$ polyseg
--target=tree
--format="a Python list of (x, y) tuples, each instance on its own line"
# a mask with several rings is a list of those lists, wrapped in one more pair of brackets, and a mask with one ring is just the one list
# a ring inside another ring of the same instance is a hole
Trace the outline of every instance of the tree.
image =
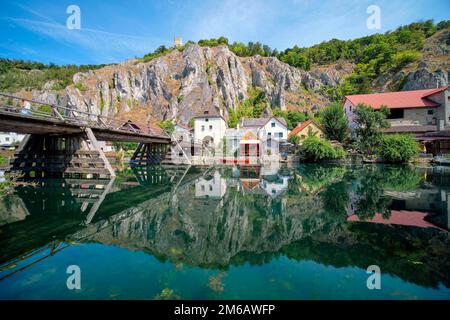
[(418, 143), (414, 137), (410, 135), (400, 134), (393, 135), (388, 135), (384, 136), (380, 144), (379, 149), (379, 154), (383, 157), (385, 161), (393, 163), (406, 163), (418, 154), (419, 147)]
[(300, 144), (300, 137), (297, 135), (291, 135), (288, 139), (288, 141), (294, 145), (296, 145), (296, 146)]
[(334, 102), (328, 106), (324, 109), (323, 109), (321, 117), (325, 135), (327, 139), (332, 140), (336, 140), (342, 142), (347, 138), (348, 134), (348, 121), (345, 115), (343, 107), (338, 102)]
[(372, 155), (381, 141), (382, 136), (382, 129), (389, 128), (390, 124), (387, 118), (390, 111), (384, 105), (377, 111), (370, 106), (362, 104), (358, 104), (356, 107), (354, 112), (356, 117), (355, 119), (356, 127), (355, 132), (357, 139), (358, 146), (365, 154)]
[(165, 120), (158, 123), (158, 126), (166, 132), (170, 134), (175, 130), (173, 121), (169, 120)]

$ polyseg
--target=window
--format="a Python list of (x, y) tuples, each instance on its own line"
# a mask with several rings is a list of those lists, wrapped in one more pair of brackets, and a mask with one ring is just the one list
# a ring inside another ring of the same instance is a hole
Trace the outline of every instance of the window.
[(205, 186), (203, 185), (201, 185), (201, 191), (205, 191)]
[(283, 133), (281, 132), (279, 132), (278, 135), (279, 138), (283, 138)]
[(10, 141), (10, 138), (9, 137), (5, 137), (5, 141), (8, 141), (6, 142)]
[(274, 123), (276, 122), (272, 122), (271, 125), (272, 128), (274, 128), (276, 124)]
[(349, 109), (350, 113), (352, 110), (352, 106), (350, 104)]
[(434, 114), (434, 110), (431, 109), (427, 111), (428, 116), (429, 115), (433, 115)]
[(390, 113), (387, 118), (390, 119), (400, 119), (404, 118), (404, 109), (390, 109)]
[(206, 117), (205, 122), (209, 122), (209, 119), (207, 118)]
[(305, 139), (307, 137), (305, 135), (301, 135), (301, 139)]
[(201, 131), (205, 131), (205, 126), (203, 124), (201, 127)]
[(209, 127), (209, 130), (212, 130), (213, 128), (213, 126), (211, 124)]
[(209, 185), (209, 190), (212, 191), (213, 190), (213, 186), (211, 185)]
[(268, 136), (271, 136), (271, 132), (268, 132)]

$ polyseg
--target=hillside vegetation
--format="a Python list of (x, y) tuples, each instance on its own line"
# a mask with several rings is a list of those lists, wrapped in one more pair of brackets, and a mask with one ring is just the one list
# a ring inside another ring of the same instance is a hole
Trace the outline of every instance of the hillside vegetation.
[(450, 43), (450, 20), (435, 24), (432, 20), (410, 24), (389, 32), (345, 41), (334, 39), (309, 47), (294, 46), (281, 52), (259, 42), (231, 42), (225, 37), (201, 40), (196, 43), (189, 41), (183, 46), (170, 48), (162, 46), (142, 57), (115, 65), (69, 65), (61, 66), (21, 60), (0, 59), (0, 91), (16, 92), (25, 91), (37, 100), (64, 105), (68, 101), (82, 109), (88, 107), (94, 112), (109, 116), (123, 116), (129, 118), (136, 114), (154, 122), (175, 119), (186, 123), (207, 106), (220, 110), (234, 127), (241, 117), (257, 117), (272, 114), (284, 117), (291, 128), (300, 121), (317, 116), (323, 108), (333, 101), (341, 102), (343, 95), (398, 90), (409, 90), (434, 87), (448, 83)]
[(72, 79), (74, 74), (80, 72), (85, 72), (89, 70), (101, 68), (106, 65), (82, 65), (78, 66), (74, 65), (68, 65), (60, 66), (53, 64), (45, 64), (31, 61), (15, 60), (0, 58), (0, 91), (16, 92), (22, 90), (44, 89), (44, 85), (51, 80), (50, 87), (45, 89), (56, 90), (60, 90), (73, 83)]

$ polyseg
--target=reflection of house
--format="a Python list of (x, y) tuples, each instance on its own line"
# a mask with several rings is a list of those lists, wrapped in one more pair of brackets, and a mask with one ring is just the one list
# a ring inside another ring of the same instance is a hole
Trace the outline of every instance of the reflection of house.
[(309, 120), (302, 123), (301, 123), (289, 133), (289, 138), (290, 138), (295, 135), (299, 137), (300, 141), (300, 143), (306, 138), (309, 136), (313, 135), (322, 138), (324, 137), (324, 133), (322, 127), (313, 120)]
[(422, 134), (429, 131), (437, 131), (438, 125), (442, 128), (450, 125), (450, 100), (449, 85), (436, 89), (432, 89), (370, 94), (354, 95), (346, 96), (344, 106), (346, 114), (349, 120), (350, 129), (355, 127), (355, 119), (354, 110), (358, 104), (365, 104), (370, 106), (375, 109), (379, 109), (385, 105), (390, 111), (389, 118), (391, 122), (391, 128), (386, 131), (389, 133), (403, 133)]
[(260, 182), (260, 177), (261, 167), (259, 166), (241, 166), (239, 167), (240, 175), (240, 181), (244, 192), (251, 192), (253, 193), (258, 191)]
[(195, 198), (208, 198), (221, 199), (225, 194), (227, 189), (226, 180), (221, 177), (220, 173), (216, 170), (213, 174), (206, 177), (202, 177), (195, 182)]
[(286, 176), (282, 176), (277, 174), (277, 175), (266, 176), (262, 179), (261, 184), (262, 189), (270, 196), (273, 198), (275, 198), (282, 194), (285, 190), (287, 190), (290, 177)]

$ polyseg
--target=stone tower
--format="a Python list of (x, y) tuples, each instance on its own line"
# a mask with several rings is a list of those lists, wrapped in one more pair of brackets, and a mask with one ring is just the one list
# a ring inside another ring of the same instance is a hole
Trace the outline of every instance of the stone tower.
[(174, 40), (174, 47), (178, 47), (183, 45), (182, 38), (180, 37), (175, 37)]

